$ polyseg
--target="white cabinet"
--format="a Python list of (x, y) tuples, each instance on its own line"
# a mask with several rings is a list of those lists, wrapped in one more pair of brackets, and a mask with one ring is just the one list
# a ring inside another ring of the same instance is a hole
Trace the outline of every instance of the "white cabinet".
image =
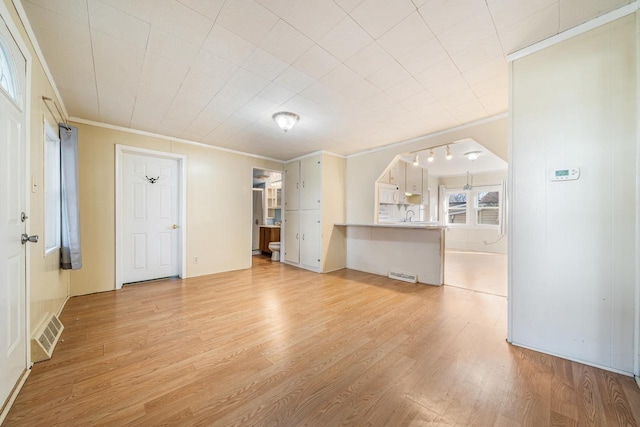
[(300, 212), (300, 264), (311, 269), (320, 269), (321, 265), (322, 240), (321, 214), (320, 210), (309, 210)]
[(300, 161), (295, 161), (290, 163), (286, 164), (284, 180), (285, 192), (285, 210), (298, 210), (300, 205), (300, 190), (299, 192), (300, 184), (299, 182), (300, 178)]
[(406, 167), (406, 192), (416, 195), (422, 195), (423, 179), (423, 170), (420, 166), (408, 165)]
[[(284, 262), (317, 272), (326, 272), (345, 268), (345, 243), (344, 230), (334, 225), (344, 222), (345, 209), (344, 188), (344, 159), (323, 153), (308, 157), (301, 160), (288, 163), (285, 168), (285, 214), (283, 248)], [(297, 204), (290, 202), (298, 200)]]
[(284, 228), (284, 261), (292, 263), (299, 263), (300, 245), (300, 216), (299, 211), (286, 211), (284, 216), (285, 220), (283, 228)]
[(400, 185), (401, 182), (404, 182), (405, 174), (405, 167), (406, 163), (402, 160), (398, 160), (392, 167), (389, 172), (389, 179), (388, 183), (391, 184)]
[(300, 160), (300, 209), (305, 210), (320, 209), (322, 188), (322, 163), (321, 156), (314, 156)]

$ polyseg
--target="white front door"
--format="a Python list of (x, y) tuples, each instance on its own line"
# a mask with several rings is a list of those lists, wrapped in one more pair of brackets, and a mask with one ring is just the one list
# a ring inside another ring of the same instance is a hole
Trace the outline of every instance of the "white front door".
[(24, 111), (25, 69), (25, 60), (8, 31), (4, 21), (0, 20), (0, 263), (0, 409), (27, 367), (26, 340), (26, 284), (25, 280), (26, 246), (21, 243), (21, 236), (25, 231), (25, 224), (20, 214), (26, 210), (26, 142), (25, 131), (26, 115)]
[(122, 283), (130, 283), (179, 275), (179, 260), (178, 256), (181, 232), (179, 213), (179, 169), (178, 160), (137, 154), (124, 153), (122, 169), (122, 242), (123, 255), (121, 259), (122, 265)]

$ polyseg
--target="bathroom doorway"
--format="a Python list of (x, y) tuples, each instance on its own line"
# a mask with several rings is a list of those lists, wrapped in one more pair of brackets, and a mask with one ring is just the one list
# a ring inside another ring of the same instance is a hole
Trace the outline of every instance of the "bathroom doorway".
[(259, 168), (253, 168), (252, 177), (252, 201), (251, 246), (252, 264), (255, 256), (275, 261), (279, 261), (279, 247), (282, 216), (283, 172)]

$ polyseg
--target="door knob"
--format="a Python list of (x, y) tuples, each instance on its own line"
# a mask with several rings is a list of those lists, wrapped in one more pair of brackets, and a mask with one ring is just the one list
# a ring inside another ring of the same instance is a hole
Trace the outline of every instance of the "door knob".
[(35, 235), (29, 236), (26, 234), (22, 234), (21, 237), (21, 242), (22, 244), (26, 244), (28, 242), (37, 243), (39, 238), (38, 235)]
[(180, 226), (176, 224), (174, 224), (173, 226), (172, 224), (172, 229), (176, 229), (180, 228)]

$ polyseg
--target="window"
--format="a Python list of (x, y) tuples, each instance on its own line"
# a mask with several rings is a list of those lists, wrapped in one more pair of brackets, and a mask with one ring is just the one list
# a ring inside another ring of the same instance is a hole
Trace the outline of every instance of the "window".
[(467, 218), (466, 212), (467, 208), (467, 192), (452, 192), (447, 195), (448, 202), (447, 221), (448, 224), (466, 224)]
[(479, 225), (499, 225), (499, 201), (500, 203), (499, 191), (478, 191), (476, 198), (476, 223)]
[(59, 137), (50, 124), (45, 121), (44, 125), (45, 129), (44, 153), (45, 157), (45, 181), (44, 185), (45, 201), (45, 255), (59, 249), (61, 241), (61, 180), (60, 157), (60, 141)]
[(13, 62), (10, 55), (7, 47), (0, 38), (0, 87), (16, 102), (18, 102), (18, 92), (16, 86), (16, 80), (14, 72), (15, 67), (12, 66)]
[(445, 207), (446, 221), (447, 225), (458, 226), (471, 226), (500, 227), (501, 205), (502, 198), (500, 186), (485, 186), (483, 187), (476, 187), (470, 190), (446, 190), (445, 195)]

